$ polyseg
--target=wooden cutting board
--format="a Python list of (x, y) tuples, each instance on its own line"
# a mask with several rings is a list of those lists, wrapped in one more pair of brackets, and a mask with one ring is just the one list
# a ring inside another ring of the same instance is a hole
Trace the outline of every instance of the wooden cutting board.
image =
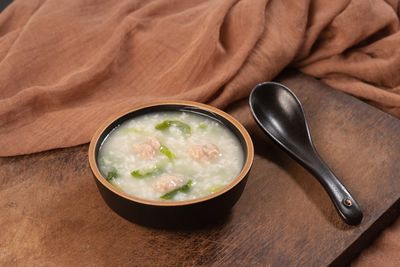
[(100, 197), (89, 169), (87, 157), (87, 145), (72, 148), (55, 150), (37, 154), (0, 159), (0, 265), (28, 264), (33, 265), (110, 265), (170, 266), (183, 265), (252, 266), (256, 265), (286, 266), (290, 265), (309, 266), (337, 265), (350, 261), (384, 227), (399, 214), (400, 200), (400, 121), (354, 98), (336, 91), (307, 76), (296, 74), (290, 74), (279, 80), (290, 87), (299, 97), (304, 106), (316, 147), (322, 156), (359, 201), (364, 211), (364, 220), (358, 227), (351, 227), (344, 224), (338, 216), (325, 192), (312, 176), (264, 137), (251, 118), (246, 100), (231, 106), (228, 111), (242, 121), (252, 135), (255, 144), (256, 156), (247, 186), (241, 198), (226, 221), (199, 229), (173, 231), (148, 228), (128, 222), (109, 209)]

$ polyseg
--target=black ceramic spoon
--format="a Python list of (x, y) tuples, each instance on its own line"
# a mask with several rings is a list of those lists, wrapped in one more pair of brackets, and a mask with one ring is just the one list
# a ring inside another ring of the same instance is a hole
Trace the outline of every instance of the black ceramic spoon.
[(358, 203), (321, 158), (318, 154), (313, 144), (302, 106), (297, 97), (286, 87), (281, 84), (273, 82), (267, 82), (258, 85), (252, 90), (249, 100), (250, 109), (255, 119), (263, 131), (270, 137), (297, 161), (315, 176), (325, 189), (333, 202), (339, 214), (347, 224), (356, 225), (361, 222), (363, 215)]

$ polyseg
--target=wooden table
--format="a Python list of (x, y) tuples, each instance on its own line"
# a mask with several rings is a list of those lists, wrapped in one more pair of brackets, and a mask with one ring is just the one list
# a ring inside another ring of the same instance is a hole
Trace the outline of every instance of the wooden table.
[(312, 78), (297, 74), (290, 74), (279, 80), (294, 90), (303, 103), (316, 146), (322, 156), (358, 199), (365, 215), (363, 222), (357, 227), (351, 227), (344, 224), (336, 213), (327, 195), (315, 179), (268, 140), (257, 127), (251, 117), (245, 101), (232, 105), (228, 110), (248, 127), (255, 143), (256, 155), (253, 167), (244, 193), (226, 221), (199, 229), (173, 231), (149, 228), (128, 222), (110, 210), (98, 193), (88, 165), (86, 145), (23, 156), (0, 159), (0, 241), (0, 265), (5, 266), (17, 264), (32, 265), (110, 265), (170, 266), (183, 265), (248, 266), (259, 265), (284, 266), (293, 265), (308, 266), (337, 265), (350, 260), (382, 229), (400, 214), (400, 143), (398, 139), (400, 132), (400, 121), (356, 99), (331, 89)]

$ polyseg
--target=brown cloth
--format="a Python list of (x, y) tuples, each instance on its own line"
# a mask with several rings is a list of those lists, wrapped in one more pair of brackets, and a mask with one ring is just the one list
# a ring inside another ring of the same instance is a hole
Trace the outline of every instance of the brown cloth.
[(81, 144), (89, 141), (96, 128), (110, 116), (144, 102), (165, 99), (183, 99), (204, 102), (222, 108), (235, 101), (247, 97), (253, 86), (260, 82), (273, 79), (282, 69), (289, 66), (321, 79), (333, 87), (361, 98), (396, 116), (400, 116), (400, 64), (399, 3), (393, 0), (356, 1), (258, 0), (239, 1), (233, 0), (188, 1), (174, 0), (145, 1), (123, 0), (119, 1), (97, 0), (87, 1), (31, 0), (16, 0), (0, 16), (0, 156), (16, 155)]

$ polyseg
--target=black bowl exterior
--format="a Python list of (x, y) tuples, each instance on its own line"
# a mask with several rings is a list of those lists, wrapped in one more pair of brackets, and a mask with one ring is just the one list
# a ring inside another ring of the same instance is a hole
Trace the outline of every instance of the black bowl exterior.
[(166, 228), (170, 229), (192, 227), (199, 227), (224, 220), (229, 214), (233, 206), (239, 199), (245, 187), (248, 175), (245, 176), (237, 185), (230, 190), (214, 198), (210, 198), (204, 201), (190, 204), (173, 206), (155, 206), (131, 201), (118, 195), (111, 191), (96, 179), (97, 186), (104, 200), (111, 209), (121, 216), (130, 221), (139, 224), (159, 228)]
[[(107, 205), (118, 214), (127, 219), (133, 222), (147, 226), (167, 228), (196, 227), (202, 226), (209, 223), (220, 221), (228, 216), (233, 205), (238, 201), (245, 187), (254, 156), (253, 144), (249, 135), (243, 126), (233, 118), (227, 114), (213, 107), (198, 103), (186, 101), (171, 101), (173, 102), (153, 104), (137, 108), (111, 120), (95, 134), (89, 148), (89, 160), (92, 172), (98, 188)], [(215, 120), (224, 125), (235, 134), (242, 146), (244, 155), (245, 161), (241, 174), (233, 180), (233, 182), (220, 192), (198, 199), (192, 201), (172, 202), (165, 202), (161, 201), (157, 202), (134, 198), (118, 191), (102, 177), (97, 167), (97, 158), (100, 147), (109, 134), (123, 122), (132, 118), (155, 111), (179, 111), (192, 112)]]

